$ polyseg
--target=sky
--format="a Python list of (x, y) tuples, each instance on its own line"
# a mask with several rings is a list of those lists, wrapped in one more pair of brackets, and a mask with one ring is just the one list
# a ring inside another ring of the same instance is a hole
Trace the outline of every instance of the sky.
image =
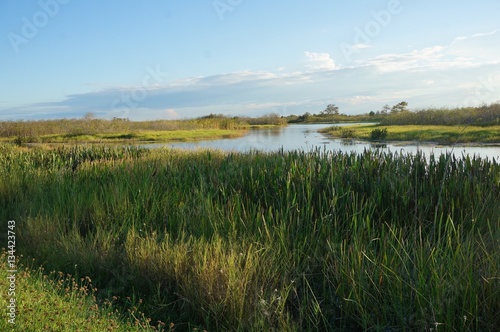
[(53, 0), (23, 1), (5, 0), (0, 2), (0, 120), (31, 120), (81, 117), (90, 112), (100, 119), (127, 118), (131, 120), (179, 119), (198, 117), (212, 113), (233, 116), (257, 116), (274, 113), (284, 116), (321, 112), (329, 104), (336, 104), (344, 114), (357, 114), (380, 110), (386, 104), (393, 105), (406, 100), (411, 108), (479, 106), (500, 100), (500, 0), (361, 0), (357, 1), (319, 0), (309, 1), (285, 0), (138, 0), (104, 1)]

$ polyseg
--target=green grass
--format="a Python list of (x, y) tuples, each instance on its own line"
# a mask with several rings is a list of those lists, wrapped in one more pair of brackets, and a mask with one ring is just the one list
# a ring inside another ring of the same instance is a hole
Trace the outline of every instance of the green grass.
[[(374, 125), (356, 125), (345, 127), (332, 127), (324, 129), (320, 131), (333, 137), (345, 138), (355, 138), (362, 140), (370, 140), (371, 130), (378, 129), (383, 129), (387, 128), (387, 136), (385, 140), (390, 141), (434, 142), (440, 144), (471, 143), (500, 143), (500, 126), (490, 126), (486, 127), (472, 126), (446, 126), (424, 125), (396, 125), (392, 126)], [(345, 137), (346, 131), (350, 131), (350, 135)]]
[(16, 317), (10, 323), (4, 309), (0, 325), (0, 331), (93, 331), (97, 332), (108, 331), (152, 331), (164, 329), (165, 324), (161, 322), (156, 324), (156, 327), (150, 326), (151, 322), (147, 319), (136, 309), (126, 313), (120, 313), (118, 309), (114, 309), (111, 302), (99, 304), (94, 294), (96, 290), (92, 287), (90, 277), (79, 278), (54, 271), (48, 273), (41, 268), (36, 269), (22, 265), (18, 266), (15, 280), (16, 292), (16, 297), (8, 297), (3, 291), (9, 288), (9, 282), (7, 278), (12, 275), (8, 271), (6, 252), (2, 252), (0, 256), (0, 287), (3, 293), (0, 301), (2, 308), (7, 308), (11, 298), (16, 300)]
[(99, 133), (91, 135), (83, 135), (55, 134), (42, 136), (34, 139), (35, 142), (46, 143), (71, 143), (82, 142), (91, 143), (114, 142), (159, 142), (182, 141), (189, 141), (204, 140), (224, 138), (233, 138), (243, 136), (247, 131), (244, 129), (196, 129), (194, 130), (155, 131), (141, 131), (126, 133)]
[(224, 138), (238, 137), (244, 135), (249, 128), (258, 128), (264, 126), (277, 126), (286, 125), (286, 120), (275, 114), (271, 114), (257, 118), (243, 117), (231, 117), (211, 114), (197, 119), (175, 120), (133, 121), (117, 118), (112, 120), (96, 119), (88, 116), (83, 119), (70, 119), (27, 121), (0, 121), (0, 142), (14, 142), (18, 144), (27, 143), (87, 142), (91, 143), (96, 142), (151, 141), (179, 141)]
[[(123, 312), (136, 306), (139, 298), (143, 299), (139, 309), (154, 321), (173, 322), (177, 330), (304, 331), (315, 330), (342, 331), (385, 330), (491, 331), (500, 325), (500, 219), (500, 165), (494, 161), (468, 157), (405, 155), (368, 151), (360, 155), (337, 152), (288, 152), (235, 154), (212, 151), (189, 152), (164, 149), (151, 151), (128, 147), (19, 148), (0, 144), (0, 221), (15, 220), (19, 253), (35, 258), (34, 265), (43, 264), (46, 270), (90, 277), (97, 290), (95, 294), (97, 301), (111, 300)], [(6, 243), (5, 235), (0, 233), (0, 243)]]

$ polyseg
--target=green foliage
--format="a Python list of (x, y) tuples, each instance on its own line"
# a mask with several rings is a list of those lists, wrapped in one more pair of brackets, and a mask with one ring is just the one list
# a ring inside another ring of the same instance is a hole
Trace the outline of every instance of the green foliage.
[(371, 140), (384, 140), (387, 136), (387, 128), (381, 129), (377, 129), (379, 128), (372, 130), (370, 136)]
[(275, 113), (272, 113), (256, 118), (243, 117), (237, 118), (251, 125), (278, 125), (278, 126), (287, 124), (287, 119)]
[(394, 105), (391, 109), (391, 114), (400, 113), (400, 112), (404, 112), (408, 111), (408, 107), (407, 109), (408, 103), (404, 101)]
[(329, 104), (326, 108), (326, 109), (321, 112), (321, 114), (326, 115), (338, 115), (339, 113), (339, 107), (333, 104)]
[(500, 143), (500, 126), (490, 126), (486, 127), (470, 126), (447, 126), (425, 125), (396, 125), (385, 128), (379, 125), (358, 125), (348, 126), (334, 126), (322, 129), (318, 131), (333, 137), (341, 138), (343, 133), (341, 129), (356, 131), (356, 138), (363, 140), (373, 140), (373, 132), (377, 135), (382, 134), (386, 128), (385, 135), (383, 139), (393, 141), (409, 141), (432, 142), (449, 145), (468, 143)]
[(298, 116), (296, 120), (292, 122), (298, 122), (296, 123), (304, 122), (308, 122), (309, 118), (310, 120), (311, 114), (308, 112), (307, 112), (302, 115)]
[(0, 144), (0, 220), (16, 220), (19, 251), (45, 264), (46, 268), (91, 277), (97, 289), (98, 300), (120, 296), (115, 305), (132, 309), (138, 298), (144, 299), (140, 309), (154, 321), (172, 322), (180, 329), (263, 331), (360, 330), (427, 330), (444, 327), (448, 330), (494, 330), (499, 323), (500, 227), (500, 165), (495, 161), (470, 157), (406, 155), (369, 151), (360, 154), (336, 152), (290, 152), (233, 154), (211, 151), (187, 152), (168, 149), (149, 151), (121, 147), (102, 149), (91, 147), (51, 149), (38, 148), (28, 149)]
[(146, 121), (136, 122), (125, 119), (115, 118), (111, 120), (96, 119), (93, 114), (89, 113), (82, 119), (41, 120), (37, 121), (8, 121), (0, 122), (0, 137), (9, 138), (14, 138), (15, 144), (38, 142), (50, 139), (50, 135), (61, 135), (68, 138), (77, 138), (82, 136), (109, 135), (113, 135), (117, 133), (122, 133), (133, 138), (137, 132), (152, 131), (170, 131), (208, 129), (219, 130), (231, 130), (246, 129), (252, 125), (281, 125), (286, 124), (286, 119), (282, 119), (279, 115), (273, 114), (266, 115), (258, 118), (249, 118), (227, 117), (223, 115), (218, 115), (212, 114), (195, 119), (181, 120), (166, 120)]
[[(0, 331), (87, 331), (91, 332), (112, 331), (153, 331), (164, 330), (164, 322), (158, 322), (154, 327), (150, 325), (150, 321), (136, 308), (130, 312), (122, 313), (110, 302), (99, 303), (95, 297), (96, 289), (92, 287), (91, 279), (87, 277), (78, 278), (77, 276), (52, 271), (48, 272), (41, 268), (35, 269), (20, 263), (15, 274), (16, 296), (16, 311), (15, 324), (9, 323), (5, 311), (0, 323)], [(11, 276), (7, 262), (7, 252), (3, 251), (0, 254), (0, 286), (2, 290), (8, 290), (10, 286), (7, 277)], [(0, 302), (3, 308), (7, 307), (10, 297), (2, 296)]]
[(343, 138), (355, 138), (356, 136), (356, 131), (354, 129), (350, 128), (341, 128), (340, 131), (340, 137)]
[(500, 103), (494, 103), (489, 105), (485, 105), (478, 107), (471, 107), (451, 109), (433, 109), (433, 108), (418, 110), (414, 112), (397, 112), (385, 117), (381, 120), (381, 125), (473, 125), (480, 126), (497, 125), (500, 121)]

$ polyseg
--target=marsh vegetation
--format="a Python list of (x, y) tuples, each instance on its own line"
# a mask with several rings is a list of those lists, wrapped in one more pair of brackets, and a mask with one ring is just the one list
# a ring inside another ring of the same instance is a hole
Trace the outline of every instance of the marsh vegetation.
[(450, 145), (464, 143), (500, 143), (500, 103), (476, 107), (449, 109), (435, 109), (431, 108), (418, 110), (412, 112), (408, 110), (398, 110), (398, 104), (393, 107), (394, 111), (390, 113), (373, 114), (373, 119), (377, 119), (378, 123), (369, 125), (344, 127), (330, 127), (320, 131), (332, 137), (343, 138), (353, 138), (363, 140), (376, 140), (426, 142)]
[(5, 144), (0, 146), (0, 220), (16, 219), (19, 252), (35, 260), (32, 266), (92, 279), (97, 303), (111, 302), (122, 312), (135, 309), (141, 311), (154, 322), (160, 321), (181, 331), (194, 329), (262, 331), (347, 330), (493, 330), (500, 325), (500, 251), (500, 166), (496, 161), (470, 157), (406, 155), (369, 151), (361, 154), (336, 152), (274, 152), (226, 153), (213, 151), (145, 150), (133, 147), (110, 147), (22, 148)]
[(132, 142), (137, 141), (156, 142), (201, 140), (219, 138), (227, 138), (243, 136), (249, 128), (253, 128), (261, 126), (280, 126), (286, 124), (286, 120), (275, 114), (270, 114), (256, 118), (246, 117), (230, 117), (222, 115), (212, 114), (194, 119), (143, 121), (131, 121), (121, 118), (114, 118), (113, 120), (97, 119), (90, 114), (81, 119), (69, 119), (26, 121), (6, 121), (0, 122), (0, 140), (7, 142), (14, 142), (18, 144), (29, 143), (74, 143), (89, 142), (93, 143), (102, 142)]

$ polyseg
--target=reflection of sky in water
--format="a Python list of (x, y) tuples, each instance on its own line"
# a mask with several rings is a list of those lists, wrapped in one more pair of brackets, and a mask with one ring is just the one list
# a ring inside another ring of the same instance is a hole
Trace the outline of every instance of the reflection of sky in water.
[(331, 124), (309, 124), (307, 125), (290, 125), (285, 127), (253, 130), (243, 137), (232, 139), (223, 139), (206, 141), (173, 143), (151, 144), (146, 144), (142, 146), (153, 148), (160, 147), (171, 147), (187, 149), (199, 149), (208, 148), (243, 152), (253, 150), (273, 151), (282, 149), (286, 151), (296, 149), (309, 150), (317, 148), (336, 151), (341, 150), (341, 151), (362, 153), (366, 149), (380, 148), (386, 151), (402, 153), (411, 153), (415, 154), (418, 151), (422, 152), (427, 156), (433, 153), (436, 155), (449, 152), (454, 154), (458, 157), (468, 154), (482, 157), (495, 158), (500, 161), (500, 146), (473, 147), (465, 146), (436, 146), (431, 144), (417, 145), (409, 145), (389, 144), (375, 145), (371, 143), (361, 142), (357, 142), (350, 140), (330, 139), (317, 132), (319, 129), (331, 126)]

